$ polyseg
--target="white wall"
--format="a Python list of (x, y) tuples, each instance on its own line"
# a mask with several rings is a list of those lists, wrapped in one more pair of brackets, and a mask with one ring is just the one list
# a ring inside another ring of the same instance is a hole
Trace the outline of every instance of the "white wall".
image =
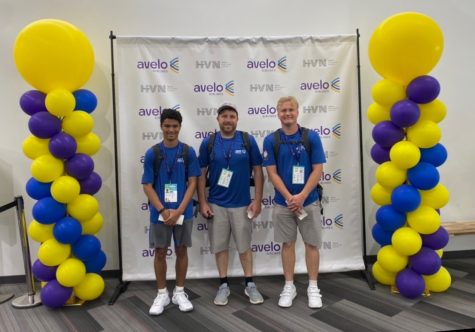
[[(379, 78), (369, 65), (367, 47), (372, 31), (387, 17), (399, 12), (418, 11), (427, 14), (436, 20), (444, 33), (445, 50), (441, 60), (432, 74), (441, 82), (442, 90), (440, 97), (448, 106), (448, 116), (442, 123), (443, 136), (442, 142), (449, 151), (449, 161), (440, 168), (441, 180), (451, 192), (451, 202), (442, 211), (443, 221), (473, 220), (475, 216), (472, 202), (475, 197), (471, 170), (475, 165), (475, 157), (469, 144), (475, 139), (473, 102), (470, 98), (475, 81), (475, 51), (472, 34), (475, 29), (475, 2), (471, 0), (394, 1), (386, 0), (287, 1), (279, 0), (242, 0), (236, 1), (214, 0), (186, 1), (140, 0), (136, 1), (96, 0), (67, 1), (61, 0), (0, 0), (0, 205), (8, 203), (17, 195), (25, 196), (28, 222), (33, 201), (25, 194), (24, 185), (30, 176), (30, 162), (21, 152), (22, 141), (29, 133), (27, 126), (28, 116), (21, 111), (18, 105), (19, 97), (30, 88), (17, 72), (12, 57), (12, 48), (16, 36), (23, 27), (37, 19), (56, 18), (71, 22), (84, 32), (93, 44), (96, 57), (96, 67), (91, 79), (85, 87), (95, 92), (99, 99), (99, 106), (95, 113), (95, 132), (103, 139), (103, 148), (95, 157), (96, 169), (105, 181), (98, 197), (105, 220), (105, 225), (99, 236), (108, 258), (107, 270), (119, 268), (118, 256), (115, 197), (113, 136), (110, 67), (110, 45), (108, 36), (111, 29), (117, 35), (177, 35), (210, 36), (303, 35), (348, 34), (360, 29), (362, 92), (363, 111), (371, 102), (370, 88)], [(0, 214), (0, 276), (24, 274), (15, 213), (11, 210)], [(372, 144), (370, 123), (364, 120), (365, 189), (367, 193), (374, 182), (373, 175), (376, 167), (368, 155)], [(475, 249), (474, 236), (452, 237), (446, 251)], [(371, 238), (370, 227), (374, 221), (375, 206), (366, 194), (369, 254), (376, 254), (378, 247)], [(37, 244), (32, 242), (31, 248), (32, 256), (36, 258)]]

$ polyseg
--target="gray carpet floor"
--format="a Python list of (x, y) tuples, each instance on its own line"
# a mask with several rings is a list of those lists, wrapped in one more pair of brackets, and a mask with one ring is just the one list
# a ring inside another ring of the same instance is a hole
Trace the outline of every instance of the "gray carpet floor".
[[(113, 306), (107, 304), (119, 282), (115, 279), (106, 279), (106, 290), (101, 298), (78, 307), (65, 307), (58, 310), (52, 310), (42, 306), (26, 309), (12, 308), (10, 301), (0, 304), (0, 331), (189, 331), (379, 331), (445, 331), (475, 328), (475, 258), (445, 259), (443, 264), (452, 273), (452, 287), (446, 293), (434, 293), (429, 296), (411, 300), (390, 292), (388, 287), (377, 284), (375, 290), (371, 290), (359, 272), (322, 274), (319, 279), (324, 305), (322, 309), (314, 310), (308, 308), (306, 294), (307, 281), (305, 275), (296, 275), (297, 296), (291, 308), (283, 309), (277, 306), (278, 297), (283, 285), (283, 276), (258, 277), (254, 279), (265, 299), (262, 305), (251, 305), (244, 294), (242, 278), (230, 278), (231, 295), (227, 306), (219, 307), (212, 303), (219, 281), (212, 279), (188, 280), (185, 286), (194, 306), (193, 312), (183, 313), (173, 304), (169, 305), (161, 316), (152, 317), (147, 314), (156, 293), (154, 282), (132, 282)], [(26, 292), (25, 284), (1, 284), (0, 293), (15, 293), (18, 297)], [(171, 292), (174, 284), (171, 280), (168, 285)]]

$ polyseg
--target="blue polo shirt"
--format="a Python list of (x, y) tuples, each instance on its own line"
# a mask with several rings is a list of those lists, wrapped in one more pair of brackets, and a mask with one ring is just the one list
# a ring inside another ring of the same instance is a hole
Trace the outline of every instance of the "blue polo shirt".
[[(251, 201), (249, 180), (251, 173), (250, 166), (262, 166), (262, 157), (256, 142), (253, 136), (249, 135), (250, 157), (248, 154), (242, 138), (242, 133), (237, 131), (233, 138), (223, 138), (218, 131), (214, 140), (214, 146), (209, 156), (208, 153), (208, 145), (209, 137), (207, 137), (201, 142), (199, 153), (199, 163), (201, 168), (208, 167), (210, 188), (209, 191), (208, 202), (227, 208), (232, 208), (248, 206)], [(233, 174), (228, 188), (218, 185), (219, 179), (222, 169), (229, 169)]]
[[(286, 135), (279, 129), (281, 144), (279, 150), (279, 154), (276, 161), (274, 154), (274, 133), (270, 134), (264, 139), (263, 150), (263, 166), (277, 166), (277, 171), (289, 192), (293, 195), (299, 194), (303, 189), (312, 171), (312, 164), (322, 164), (326, 162), (325, 154), (323, 148), (319, 135), (310, 129), (308, 136), (312, 151), (310, 159), (303, 144), (300, 126), (298, 131), (291, 135)], [(304, 166), (305, 168), (303, 184), (292, 184), (292, 176), (293, 166)], [(315, 187), (308, 196), (304, 203), (304, 207), (318, 200), (318, 195)], [(279, 191), (275, 189), (275, 202), (280, 205), (287, 206), (285, 199)]]
[[(161, 141), (160, 146), (161, 154), (163, 158), (161, 162), (160, 169), (154, 182), (154, 166), (155, 154), (152, 147), (146, 151), (144, 163), (144, 170), (141, 184), (149, 184), (154, 183), (154, 188), (162, 204), (168, 209), (177, 209), (184, 197), (187, 187), (184, 159), (182, 155), (184, 144), (180, 142), (177, 146), (170, 148), (165, 147)], [(190, 145), (188, 153), (188, 177), (197, 177), (201, 174), (197, 158), (194, 150)], [(165, 202), (165, 183), (177, 184), (177, 202)], [(163, 223), (158, 220), (158, 212), (152, 204), (149, 204), (150, 212), (150, 223)], [(184, 211), (184, 219), (188, 220), (192, 218), (193, 212), (192, 200)]]

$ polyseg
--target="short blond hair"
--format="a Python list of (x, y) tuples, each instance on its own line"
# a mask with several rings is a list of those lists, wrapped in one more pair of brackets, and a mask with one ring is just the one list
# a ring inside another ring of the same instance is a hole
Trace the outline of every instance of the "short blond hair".
[(297, 100), (294, 96), (284, 96), (279, 99), (277, 103), (277, 110), (279, 110), (281, 106), (284, 102), (291, 102), (295, 105), (297, 109), (299, 108), (299, 104)]

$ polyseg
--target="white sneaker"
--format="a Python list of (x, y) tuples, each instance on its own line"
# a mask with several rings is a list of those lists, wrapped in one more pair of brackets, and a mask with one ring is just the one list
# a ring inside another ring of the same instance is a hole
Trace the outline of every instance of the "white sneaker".
[(177, 305), (179, 306), (179, 310), (183, 312), (187, 312), (193, 310), (193, 306), (191, 302), (189, 301), (188, 296), (184, 291), (177, 292), (173, 292), (172, 302)]
[(308, 300), (308, 307), (314, 309), (323, 307), (322, 306), (322, 296), (318, 287), (319, 286), (309, 286), (307, 290)]
[(293, 299), (297, 296), (296, 288), (295, 285), (288, 285), (284, 286), (283, 291), (281, 292), (278, 304), (281, 307), (291, 307)]
[(170, 300), (168, 292), (166, 293), (162, 293), (158, 294), (149, 310), (149, 314), (152, 315), (160, 315), (164, 311), (164, 307), (166, 307), (170, 302)]

